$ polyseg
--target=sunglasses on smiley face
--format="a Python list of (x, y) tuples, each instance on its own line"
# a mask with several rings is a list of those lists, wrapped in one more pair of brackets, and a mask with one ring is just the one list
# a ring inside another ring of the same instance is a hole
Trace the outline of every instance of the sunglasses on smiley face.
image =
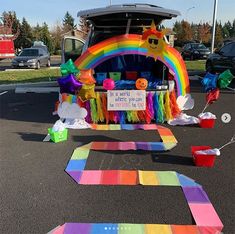
[(148, 41), (149, 44), (152, 44), (157, 45), (158, 44), (158, 40), (156, 39), (149, 38)]

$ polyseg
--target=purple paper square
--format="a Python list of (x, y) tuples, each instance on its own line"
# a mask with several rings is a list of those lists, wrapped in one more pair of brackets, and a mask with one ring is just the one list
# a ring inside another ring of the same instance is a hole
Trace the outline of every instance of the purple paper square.
[(64, 234), (90, 234), (91, 226), (91, 224), (79, 223), (66, 223), (65, 225)]
[(210, 203), (210, 201), (204, 190), (203, 191), (202, 187), (184, 187), (182, 188), (186, 198), (189, 204), (190, 203)]
[(148, 142), (136, 142), (136, 149), (139, 150), (150, 150), (150, 146)]
[(82, 176), (82, 171), (66, 171), (78, 184), (80, 182), (81, 174)]

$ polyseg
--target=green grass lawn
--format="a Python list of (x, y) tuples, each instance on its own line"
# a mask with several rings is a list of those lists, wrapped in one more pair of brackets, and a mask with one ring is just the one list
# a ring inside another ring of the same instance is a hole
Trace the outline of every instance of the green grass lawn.
[(194, 70), (201, 71), (205, 71), (205, 66), (206, 60), (195, 60), (193, 61), (185, 61), (187, 69), (188, 70)]
[[(12, 71), (0, 71), (0, 84), (6, 84), (21, 83), (34, 82), (51, 81), (55, 80), (59, 77), (61, 77), (60, 70), (59, 68), (51, 69), (45, 68), (43, 68), (39, 70), (20, 70), (20, 69)], [(185, 61), (188, 70), (192, 70), (205, 71), (205, 60), (198, 60), (200, 61), (194, 60), (196, 61)]]
[(37, 82), (48, 81), (55, 80), (59, 77), (61, 76), (60, 70), (59, 68), (51, 69), (47, 68), (43, 68), (39, 70), (23, 70), (5, 71), (0, 71), (0, 84), (7, 84), (18, 83)]

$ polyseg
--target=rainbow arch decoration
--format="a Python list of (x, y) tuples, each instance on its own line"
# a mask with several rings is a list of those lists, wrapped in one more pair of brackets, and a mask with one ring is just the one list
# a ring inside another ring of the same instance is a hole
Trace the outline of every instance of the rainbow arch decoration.
[[(141, 48), (141, 46), (144, 42), (141, 37), (141, 35), (133, 34), (126, 34), (124, 35), (117, 36), (103, 41), (89, 48), (75, 61), (75, 65), (80, 69), (88, 69), (92, 68), (93, 69), (100, 64), (105, 61), (116, 56), (122, 55), (137, 54), (147, 56), (147, 48)], [(182, 96), (190, 92), (189, 81), (185, 63), (180, 54), (177, 50), (169, 46), (166, 46), (166, 50), (163, 53), (163, 58), (159, 57), (157, 58), (160, 60), (174, 73), (174, 78), (176, 83), (177, 89), (177, 96), (183, 95)]]
[(80, 146), (75, 149), (69, 162), (65, 170), (73, 179), (77, 184), (88, 185), (100, 185), (105, 186), (109, 185), (134, 186), (142, 185), (143, 186), (177, 186), (182, 188), (184, 194), (196, 224), (196, 225), (153, 224), (107, 223), (66, 223), (52, 230), (49, 234), (71, 234), (75, 233), (88, 234), (149, 234), (157, 233), (166, 234), (220, 234), (223, 228), (223, 225), (220, 219), (202, 186), (189, 177), (174, 171), (154, 171), (132, 170), (85, 170), (86, 163), (91, 150), (133, 150), (140, 149), (150, 151), (162, 151), (171, 149), (176, 146), (177, 142), (172, 132), (168, 128), (154, 124), (144, 124), (136, 125), (128, 124), (120, 125), (92, 125), (92, 129), (97, 130), (134, 130), (138, 129), (149, 130), (154, 130), (159, 132), (162, 142), (155, 142), (155, 144), (148, 142), (92, 142), (88, 144)]

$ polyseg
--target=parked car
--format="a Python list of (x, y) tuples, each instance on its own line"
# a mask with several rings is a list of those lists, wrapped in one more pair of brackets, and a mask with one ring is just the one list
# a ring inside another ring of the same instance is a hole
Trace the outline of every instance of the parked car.
[(27, 48), (22, 50), (19, 55), (12, 60), (12, 66), (13, 68), (26, 67), (38, 69), (40, 69), (40, 67), (44, 65), (48, 67), (50, 67), (50, 54), (44, 49), (43, 48), (31, 47), (32, 48)]
[(230, 70), (235, 76), (235, 41), (231, 42), (226, 44), (209, 56), (206, 62), (206, 71), (209, 72), (213, 73), (218, 72), (222, 72), (226, 70), (226, 69), (230, 69)]
[(186, 44), (185, 44), (182, 50), (182, 55), (183, 59), (189, 58), (190, 60), (199, 59), (207, 59), (210, 53), (210, 51), (204, 44), (200, 43), (188, 43)]

